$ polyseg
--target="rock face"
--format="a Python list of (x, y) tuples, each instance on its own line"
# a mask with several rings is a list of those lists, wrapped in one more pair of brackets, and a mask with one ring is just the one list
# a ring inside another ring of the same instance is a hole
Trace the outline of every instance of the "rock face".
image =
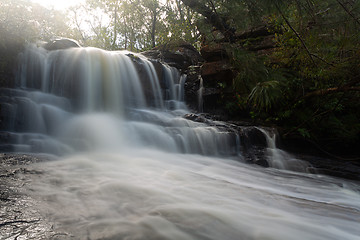
[(187, 104), (193, 111), (215, 113), (219, 115), (223, 115), (223, 108), (222, 104), (219, 100), (223, 97), (224, 93), (230, 93), (234, 74), (226, 49), (220, 44), (215, 44), (203, 46), (201, 50), (201, 54), (191, 45), (185, 42), (179, 41), (160, 46), (152, 50), (141, 53), (150, 58), (164, 62), (171, 66), (175, 67), (187, 75), (187, 79), (185, 85), (185, 99)]
[(200, 72), (202, 67), (198, 66), (192, 66), (190, 67), (189, 67), (186, 73), (187, 74), (187, 78), (184, 86), (185, 92), (185, 100), (187, 105), (192, 111), (197, 112), (202, 112), (202, 103), (200, 97), (201, 91), (201, 84), (202, 80)]
[(201, 53), (206, 62), (202, 66), (201, 71), (201, 75), (204, 82), (203, 100), (204, 102), (203, 106), (204, 112), (207, 112), (219, 115), (225, 115), (223, 100), (227, 98), (227, 95), (231, 94), (232, 90), (232, 83), (235, 76), (233, 68), (230, 62), (229, 56), (224, 46), (220, 44), (216, 43), (211, 43), (213, 44), (206, 45), (201, 48)]
[(71, 39), (64, 38), (62, 39), (57, 39), (49, 42), (44, 45), (43, 48), (50, 51), (64, 49), (73, 48), (82, 47), (76, 41)]
[(204, 77), (202, 78), (215, 75), (217, 75), (231, 74), (232, 72), (231, 73), (232, 68), (229, 62), (225, 61), (216, 61), (214, 62), (208, 62), (204, 63), (201, 70), (201, 75)]
[(28, 187), (32, 178), (43, 173), (32, 169), (31, 166), (34, 163), (52, 160), (49, 156), (37, 155), (39, 156), (18, 154), (6, 154), (0, 153), (0, 202), (1, 206), (0, 211), (1, 216), (0, 225), (0, 239), (69, 239), (70, 236), (65, 232), (57, 232), (53, 230), (54, 224), (48, 219), (41, 214), (37, 207), (41, 204), (39, 200), (35, 199), (28, 195), (24, 189)]
[(147, 51), (142, 53), (144, 56), (155, 59), (159, 59), (161, 61), (166, 63), (171, 66), (175, 67), (185, 72), (189, 66), (197, 65), (204, 61), (204, 60), (198, 51), (191, 45), (182, 41), (174, 42), (157, 47), (152, 50)]
[(23, 42), (19, 41), (9, 40), (5, 40), (5, 42), (2, 41), (3, 44), (0, 45), (0, 88), (4, 87), (9, 88), (14, 87), (15, 79), (15, 75), (14, 70), (16, 67), (18, 54), (23, 50)]
[(206, 45), (202, 47), (200, 51), (202, 56), (207, 62), (220, 61), (224, 60), (229, 59), (229, 57), (227, 53), (225, 48), (220, 44), (213, 44), (211, 45)]

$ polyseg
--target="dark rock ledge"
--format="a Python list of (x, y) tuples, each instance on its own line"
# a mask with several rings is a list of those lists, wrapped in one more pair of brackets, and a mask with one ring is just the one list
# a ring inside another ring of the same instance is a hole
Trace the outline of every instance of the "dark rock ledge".
[(39, 162), (52, 160), (52, 157), (44, 155), (14, 154), (0, 154), (0, 240), (31, 239), (37, 240), (48, 239), (68, 239), (72, 237), (67, 233), (54, 231), (54, 224), (39, 213), (36, 206), (41, 204), (39, 201), (34, 199), (24, 192), (24, 189), (30, 184), (33, 177), (42, 173), (31, 168), (31, 164)]

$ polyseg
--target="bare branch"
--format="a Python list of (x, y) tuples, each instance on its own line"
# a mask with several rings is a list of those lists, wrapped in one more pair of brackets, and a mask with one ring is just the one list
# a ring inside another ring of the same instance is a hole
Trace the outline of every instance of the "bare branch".
[(336, 0), (343, 9), (356, 21), (356, 23), (360, 25), (360, 22), (358, 18), (357, 19), (355, 15), (354, 17), (354, 14), (346, 7), (344, 3), (343, 4), (340, 0)]

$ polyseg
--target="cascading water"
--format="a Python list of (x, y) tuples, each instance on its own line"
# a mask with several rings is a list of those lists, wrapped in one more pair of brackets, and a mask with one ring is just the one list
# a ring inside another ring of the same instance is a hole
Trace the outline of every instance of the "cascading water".
[(298, 159), (283, 150), (280, 149), (276, 147), (276, 138), (277, 134), (274, 132), (268, 131), (262, 128), (256, 128), (263, 133), (266, 139), (267, 144), (266, 155), (266, 160), (270, 167), (280, 169), (296, 171), (301, 172), (308, 172), (309, 169), (311, 169), (311, 165), (308, 163), (304, 161)]
[[(262, 132), (268, 137), (269, 165), (281, 169), (267, 168), (246, 164), (236, 160), (244, 158), (241, 137), (218, 122), (192, 121), (182, 116), (188, 113), (183, 99), (185, 78), (176, 69), (150, 61), (144, 57), (126, 52), (109, 52), (92, 48), (81, 48), (51, 51), (32, 46), (23, 54), (17, 81), (18, 89), (1, 89), (2, 97), (7, 103), (1, 105), (1, 111), (8, 113), (5, 120), (7, 128), (1, 135), (9, 142), (2, 147), (13, 151), (46, 152), (61, 156), (59, 160), (35, 165), (35, 169), (45, 170), (43, 174), (33, 177), (29, 193), (42, 202), (39, 208), (48, 219), (54, 223), (54, 228), (66, 233), (74, 239), (274, 239), (327, 239), (360, 239), (360, 188), (357, 183), (313, 174), (285, 171), (284, 161), (291, 165), (291, 157), (275, 147), (268, 132)], [(282, 157), (282, 163), (275, 162)]]
[(182, 75), (174, 68), (159, 64), (154, 64), (140, 55), (134, 55), (128, 52), (108, 52), (92, 48), (80, 48), (49, 52), (33, 46), (28, 48), (22, 57), (23, 61), (20, 67), (18, 81), (19, 89), (3, 89), (12, 99), (12, 103), (7, 106), (10, 114), (7, 133), (13, 141), (13, 151), (44, 152), (62, 155), (79, 151), (136, 147), (152, 147), (171, 152), (196, 153), (218, 155), (222, 153), (233, 154), (229, 148), (235, 140), (234, 134), (219, 134), (216, 128), (181, 118), (187, 111), (184, 101), (184, 84), (186, 77)]
[(203, 95), (204, 89), (203, 84), (203, 80), (200, 76), (200, 84), (198, 92), (198, 110), (199, 112), (203, 112)]

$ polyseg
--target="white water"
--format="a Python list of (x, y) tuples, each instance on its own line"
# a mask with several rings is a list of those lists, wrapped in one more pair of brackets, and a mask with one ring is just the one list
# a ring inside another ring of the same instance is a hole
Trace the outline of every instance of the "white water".
[(274, 132), (268, 131), (262, 128), (256, 128), (263, 133), (266, 138), (267, 146), (266, 152), (267, 152), (266, 156), (266, 160), (268, 163), (270, 167), (279, 169), (290, 170), (300, 172), (307, 172), (307, 168), (311, 168), (310, 164), (304, 161), (298, 159), (293, 156), (285, 151), (280, 149), (276, 147), (276, 138), (277, 134)]
[(203, 94), (204, 90), (203, 81), (202, 77), (200, 77), (200, 84), (198, 92), (198, 110), (199, 112), (203, 112)]
[(360, 189), (358, 185), (341, 180), (322, 176), (280, 171), (275, 169), (267, 169), (220, 158), (213, 158), (196, 155), (173, 154), (149, 149), (127, 149), (120, 152), (100, 152), (78, 155), (59, 161), (44, 164), (37, 167), (45, 170), (46, 174), (32, 184), (31, 190), (35, 196), (47, 201), (41, 207), (48, 217), (56, 223), (56, 228), (73, 234), (76, 239), (220, 239), (226, 240), (241, 239), (272, 239), (277, 240), (300, 239), (318, 239), (331, 240), (360, 239)]
[[(45, 172), (34, 177), (28, 192), (43, 202), (38, 206), (44, 215), (53, 222), (55, 229), (67, 233), (70, 239), (265, 239), (325, 239), (360, 239), (360, 188), (358, 184), (339, 179), (290, 171), (271, 168), (267, 169), (224, 158), (230, 156), (242, 159), (238, 144), (239, 137), (220, 130), (220, 128), (188, 120), (182, 117), (187, 111), (183, 101), (183, 90), (184, 78), (174, 69), (163, 66), (163, 82), (157, 76), (156, 66), (139, 56), (132, 59), (119, 52), (110, 53), (96, 49), (74, 49), (50, 52), (30, 47), (25, 54), (17, 90), (5, 90), (11, 92), (14, 104), (9, 105), (9, 134), (14, 140), (17, 149), (23, 151), (55, 153), (62, 156), (56, 161), (38, 164), (32, 167)], [(279, 160), (278, 151), (271, 140), (268, 148), (275, 150), (269, 156), (272, 162)], [(281, 154), (281, 160), (291, 165), (290, 155)]]
[(6, 89), (2, 91), (11, 96), (11, 104), (7, 106), (9, 114), (7, 135), (13, 140), (15, 151), (38, 152), (45, 152), (60, 155), (66, 155), (81, 151), (111, 149), (117, 149), (121, 147), (149, 147), (171, 152), (196, 153), (211, 155), (230, 154), (235, 155), (236, 147), (232, 142), (236, 141), (236, 135), (223, 133), (214, 127), (188, 120), (181, 116), (188, 112), (184, 100), (184, 84), (186, 76), (182, 75), (174, 68), (159, 64), (154, 64), (140, 55), (135, 56), (127, 52), (108, 52), (93, 48), (82, 48), (48, 52), (43, 49), (32, 46), (28, 48), (22, 57), (22, 63), (19, 70), (18, 89)]

